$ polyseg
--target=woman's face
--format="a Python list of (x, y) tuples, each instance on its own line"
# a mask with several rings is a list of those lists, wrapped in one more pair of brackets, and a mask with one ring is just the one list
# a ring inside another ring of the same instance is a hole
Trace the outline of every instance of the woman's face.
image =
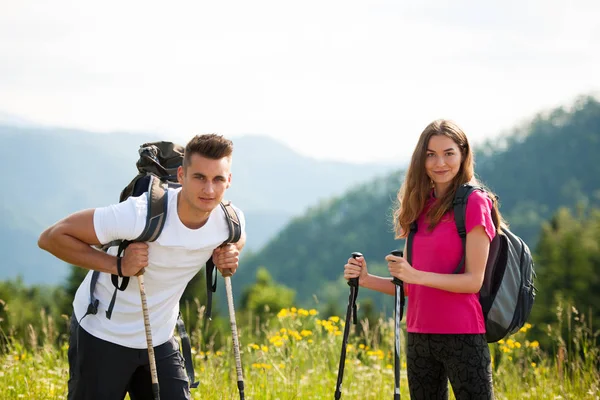
[(460, 170), (462, 159), (462, 155), (458, 145), (449, 137), (441, 135), (433, 135), (430, 139), (427, 147), (425, 165), (427, 174), (433, 182), (436, 189), (440, 189), (444, 190), (449, 185)]

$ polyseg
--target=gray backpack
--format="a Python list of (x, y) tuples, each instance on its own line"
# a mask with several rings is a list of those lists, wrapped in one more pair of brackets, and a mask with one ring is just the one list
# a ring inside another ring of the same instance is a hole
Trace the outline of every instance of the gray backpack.
[[(496, 342), (517, 332), (526, 322), (530, 314), (534, 302), (536, 291), (533, 282), (535, 275), (533, 259), (529, 248), (523, 240), (506, 228), (502, 228), (502, 232), (496, 235), (492, 241), (490, 247), (483, 285), (480, 291), (480, 299), (486, 327), (486, 339), (488, 343)], [(456, 193), (454, 201), (454, 216), (457, 229), (462, 241), (464, 250), (466, 251), (466, 230), (465, 226), (466, 208), (469, 195), (476, 190), (486, 192), (483, 188), (465, 184), (459, 187)], [(464, 269), (465, 255), (454, 273), (459, 273)]]

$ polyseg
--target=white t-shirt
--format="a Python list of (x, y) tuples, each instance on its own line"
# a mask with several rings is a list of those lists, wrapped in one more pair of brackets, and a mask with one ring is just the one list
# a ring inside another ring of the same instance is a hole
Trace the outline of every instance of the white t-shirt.
[[(179, 301), (189, 281), (202, 269), (214, 250), (227, 239), (229, 232), (224, 211), (219, 206), (214, 209), (205, 225), (198, 229), (188, 229), (180, 220), (177, 211), (177, 196), (181, 188), (168, 190), (168, 208), (166, 222), (160, 235), (155, 242), (148, 242), (149, 260), (144, 276), (144, 281), (153, 341), (154, 346), (162, 344), (171, 338), (179, 312)], [(99, 302), (97, 314), (85, 316), (80, 325), (89, 333), (101, 339), (127, 347), (141, 349), (147, 347), (140, 295), (137, 277), (131, 277), (127, 288), (123, 291), (118, 291), (111, 318), (107, 320), (105, 312), (109, 305), (114, 289), (109, 273), (100, 273), (94, 293)], [(97, 208), (94, 213), (94, 228), (100, 243), (107, 243), (119, 239), (132, 240), (140, 235), (146, 223), (147, 209), (147, 195), (132, 197), (121, 203), (102, 208)], [(92, 272), (90, 271), (78, 289), (73, 302), (75, 316), (79, 320), (85, 314), (90, 301), (89, 295)], [(235, 207), (240, 219), (242, 231), (244, 232), (245, 224), (243, 213)], [(113, 247), (108, 252), (114, 255), (117, 249)]]

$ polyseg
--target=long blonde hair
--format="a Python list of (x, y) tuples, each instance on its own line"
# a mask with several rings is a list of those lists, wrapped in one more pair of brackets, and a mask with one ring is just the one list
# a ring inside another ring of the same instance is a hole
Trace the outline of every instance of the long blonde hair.
[[(432, 190), (432, 182), (427, 174), (425, 166), (428, 144), (433, 135), (443, 135), (453, 140), (460, 149), (462, 159), (460, 168), (450, 185), (449, 189), (441, 197), (437, 198), (433, 205), (428, 211), (426, 217), (429, 223), (429, 230), (433, 229), (447, 212), (453, 208), (453, 201), (456, 191), (461, 184), (468, 183), (473, 185), (482, 186), (475, 177), (474, 168), (474, 156), (465, 133), (457, 124), (449, 120), (439, 119), (430, 123), (421, 134), (415, 149), (404, 181), (397, 194), (397, 205), (394, 211), (394, 225), (396, 238), (406, 238), (409, 232), (411, 223), (416, 221), (424, 209)], [(496, 197), (492, 192), (486, 189), (493, 202), (492, 217), (495, 226), (498, 233), (504, 222), (500, 213)]]

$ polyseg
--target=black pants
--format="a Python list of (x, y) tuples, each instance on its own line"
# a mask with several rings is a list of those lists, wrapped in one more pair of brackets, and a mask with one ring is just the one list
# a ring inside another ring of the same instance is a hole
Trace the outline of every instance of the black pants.
[[(153, 400), (148, 354), (147, 349), (133, 349), (102, 340), (90, 334), (78, 325), (76, 319), (72, 316), (71, 323), (68, 355), (69, 365), (68, 400), (123, 400), (127, 391), (132, 400)], [(189, 385), (183, 360), (177, 341), (173, 338), (165, 343), (155, 347), (155, 354), (161, 399), (190, 399)]]
[(452, 387), (455, 397), (460, 400), (473, 399), (494, 399), (491, 364), (491, 359), (488, 346), (484, 336), (479, 334), (430, 334), (408, 333), (407, 342), (407, 373), (411, 400), (426, 399), (430, 400), (443, 399), (448, 399), (448, 379)]

